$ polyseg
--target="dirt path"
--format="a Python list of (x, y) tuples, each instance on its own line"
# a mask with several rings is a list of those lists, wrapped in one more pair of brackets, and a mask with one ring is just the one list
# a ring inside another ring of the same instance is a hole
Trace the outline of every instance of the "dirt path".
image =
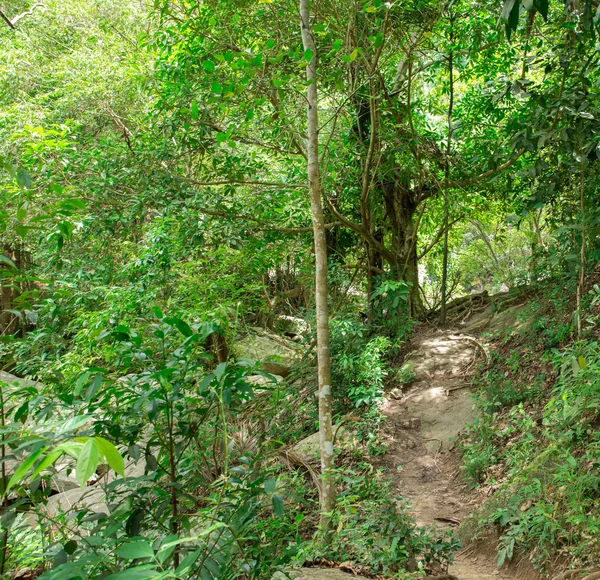
[[(460, 460), (454, 448), (454, 439), (475, 416), (469, 388), (465, 388), (476, 364), (478, 346), (476, 342), (462, 335), (451, 332), (431, 332), (415, 339), (414, 348), (405, 362), (411, 365), (415, 374), (415, 382), (398, 398), (389, 398), (384, 407), (385, 418), (384, 437), (388, 450), (381, 460), (393, 475), (395, 489), (410, 499), (417, 522), (421, 525), (434, 525), (441, 528), (454, 527), (476, 508), (480, 499), (463, 481), (460, 475)], [(514, 572), (497, 570), (493, 553), (484, 553), (471, 547), (462, 551), (448, 572), (461, 580), (480, 580), (491, 577), (501, 579), (526, 578)]]

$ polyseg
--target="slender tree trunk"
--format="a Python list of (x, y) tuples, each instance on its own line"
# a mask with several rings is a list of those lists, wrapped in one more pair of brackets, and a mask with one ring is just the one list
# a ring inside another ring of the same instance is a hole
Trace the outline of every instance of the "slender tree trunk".
[(584, 290), (585, 280), (586, 245), (585, 218), (585, 166), (583, 162), (581, 163), (580, 178), (580, 185), (579, 189), (581, 222), (581, 237), (580, 260), (580, 268), (577, 289), (577, 332), (579, 338), (582, 331), (581, 303)]
[(309, 14), (309, 0), (300, 0), (301, 33), (305, 56), (312, 55), (306, 67), (307, 85), (307, 147), (308, 175), (315, 250), (316, 274), (315, 286), (316, 304), (318, 365), (319, 404), (320, 448), (322, 476), (321, 507), (321, 518), (320, 523), (326, 542), (330, 536), (331, 513), (334, 509), (336, 496), (334, 483), (331, 472), (334, 465), (333, 433), (332, 426), (332, 404), (331, 371), (329, 339), (327, 264), (327, 246), (321, 192), (319, 158), (317, 71), (317, 54)]
[[(450, 46), (448, 62), (449, 70), (449, 95), (448, 120), (448, 138), (446, 148), (445, 181), (447, 185), (450, 180), (450, 165), (451, 143), (453, 130), (452, 121), (454, 102), (453, 50), (453, 15), (450, 13)], [(448, 197), (449, 193), (447, 187), (444, 190), (444, 228), (443, 251), (442, 281), (441, 294), (441, 301), (440, 324), (445, 326), (446, 320), (447, 286), (448, 268), (448, 257), (449, 201)]]

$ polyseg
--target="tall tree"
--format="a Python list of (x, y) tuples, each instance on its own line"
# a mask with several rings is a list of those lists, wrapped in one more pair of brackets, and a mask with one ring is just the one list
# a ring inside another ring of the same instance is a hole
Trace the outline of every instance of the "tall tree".
[(307, 91), (307, 168), (313, 229), (315, 256), (315, 287), (318, 361), (320, 451), (322, 475), (321, 498), (321, 527), (327, 538), (331, 514), (335, 504), (335, 487), (331, 472), (334, 465), (334, 457), (332, 423), (332, 397), (330, 347), (328, 308), (328, 274), (326, 233), (321, 194), (319, 151), (317, 49), (310, 19), (308, 0), (300, 0), (301, 33), (306, 63)]

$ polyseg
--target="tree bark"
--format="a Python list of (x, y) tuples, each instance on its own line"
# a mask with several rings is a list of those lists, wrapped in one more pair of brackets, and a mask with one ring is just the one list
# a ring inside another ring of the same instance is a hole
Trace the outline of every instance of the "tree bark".
[[(453, 61), (453, 25), (454, 17), (452, 13), (450, 15), (450, 47), (448, 60), (449, 74), (449, 90), (448, 125), (448, 140), (446, 146), (445, 175), (445, 180), (446, 186), (450, 181), (450, 165), (451, 143), (453, 131), (452, 119), (454, 104), (454, 84)], [(442, 278), (441, 297), (440, 325), (445, 325), (446, 321), (447, 286), (448, 268), (449, 203), (448, 197), (449, 193), (448, 188), (444, 188), (444, 229), (443, 252)]]
[(320, 448), (322, 479), (320, 504), (321, 508), (320, 525), (325, 542), (330, 538), (331, 514), (335, 506), (336, 495), (332, 472), (334, 461), (332, 413), (331, 364), (330, 357), (328, 307), (328, 280), (326, 232), (323, 212), (320, 177), (319, 156), (317, 70), (317, 54), (309, 14), (309, 0), (300, 0), (301, 32), (305, 58), (311, 55), (306, 67), (307, 87), (307, 152), (308, 174), (315, 252), (315, 283), (317, 334)]
[(579, 196), (581, 219), (581, 236), (580, 259), (580, 267), (577, 286), (576, 304), (577, 312), (577, 335), (580, 339), (582, 331), (582, 315), (581, 308), (583, 295), (585, 286), (586, 246), (585, 194), (585, 165), (582, 161), (580, 172)]

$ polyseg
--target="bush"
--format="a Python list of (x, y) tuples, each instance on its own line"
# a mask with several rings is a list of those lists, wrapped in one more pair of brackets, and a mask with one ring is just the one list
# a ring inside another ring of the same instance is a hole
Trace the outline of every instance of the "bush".
[(332, 321), (331, 330), (332, 372), (332, 380), (338, 405), (338, 412), (345, 412), (358, 407), (370, 407), (381, 399), (384, 388), (384, 380), (390, 370), (385, 358), (387, 352), (391, 345), (390, 340), (386, 337), (377, 336), (370, 338), (367, 333), (367, 328), (361, 324), (347, 319)]

